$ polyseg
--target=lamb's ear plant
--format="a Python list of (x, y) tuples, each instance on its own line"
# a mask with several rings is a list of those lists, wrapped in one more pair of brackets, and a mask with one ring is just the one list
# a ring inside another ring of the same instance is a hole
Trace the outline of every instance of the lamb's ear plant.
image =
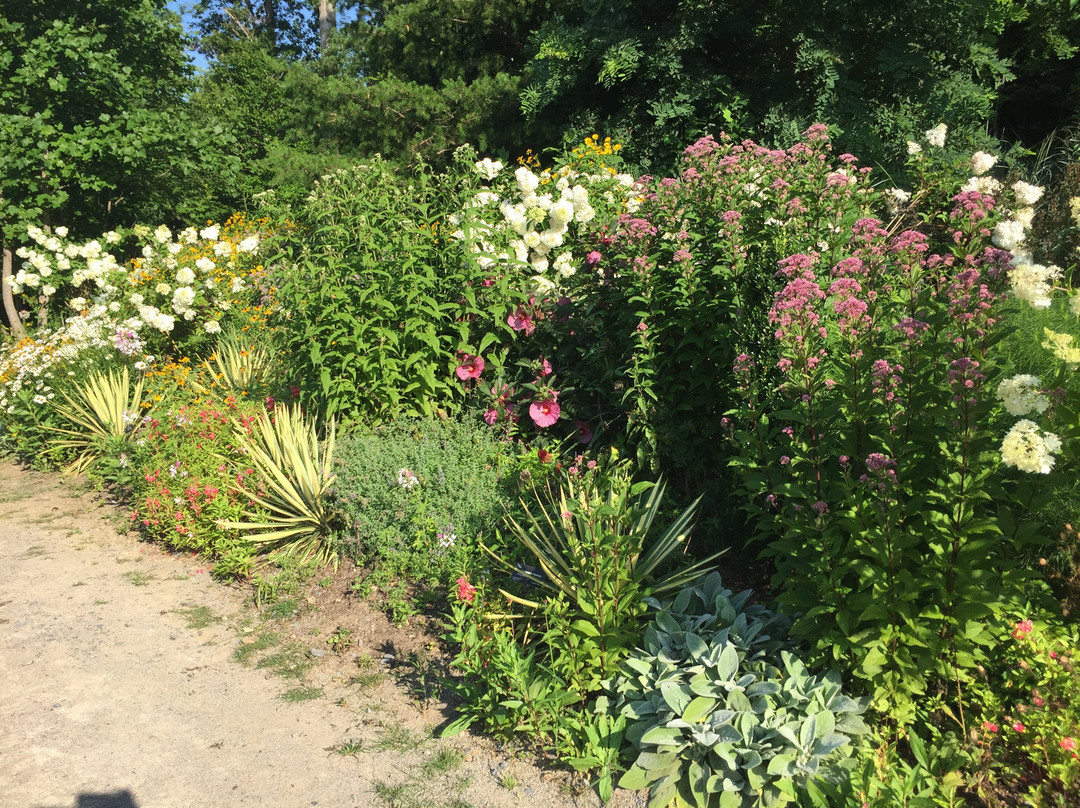
[(743, 808), (786, 805), (797, 800), (796, 790), (817, 778), (838, 782), (848, 776), (851, 737), (868, 731), (860, 717), (867, 704), (844, 696), (838, 674), (813, 675), (782, 641), (765, 632), (784, 631), (785, 620), (759, 606), (747, 606), (749, 591), (735, 597), (715, 572), (696, 587), (682, 589), (673, 602), (647, 601), (657, 610), (653, 624), (646, 630), (643, 645), (621, 664), (620, 674), (606, 684), (609, 695), (598, 700), (597, 708), (627, 718), (627, 739), (636, 751), (636, 761), (619, 782), (624, 788), (650, 788), (650, 808), (662, 808), (673, 803), (701, 808)]
[(237, 423), (235, 435), (238, 445), (249, 459), (262, 482), (263, 491), (242, 490), (259, 510), (246, 512), (249, 521), (223, 522), (224, 527), (251, 532), (248, 539), (266, 551), (316, 560), (321, 564), (338, 564), (338, 553), (331, 536), (336, 514), (326, 495), (335, 480), (331, 467), (336, 428), (331, 421), (325, 443), (319, 440), (314, 421), (303, 414), (298, 405), (275, 409), (273, 414), (261, 413), (251, 426), (251, 433)]
[(73, 427), (56, 427), (55, 431), (68, 437), (54, 439), (51, 444), (58, 449), (77, 452), (77, 458), (65, 467), (65, 473), (80, 474), (95, 466), (109, 445), (125, 441), (137, 422), (142, 404), (143, 381), (141, 377), (132, 388), (128, 368), (124, 367), (121, 371), (93, 372), (85, 383), (75, 385), (75, 396), (64, 390), (60, 391), (66, 403), (57, 404), (56, 409)]

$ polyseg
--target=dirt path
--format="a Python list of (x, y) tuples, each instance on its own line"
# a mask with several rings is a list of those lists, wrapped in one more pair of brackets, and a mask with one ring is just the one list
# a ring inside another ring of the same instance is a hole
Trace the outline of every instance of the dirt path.
[[(277, 636), (257, 622), (245, 594), (213, 582), (196, 559), (171, 556), (114, 529), (118, 515), (90, 494), (76, 494), (56, 476), (24, 472), (9, 463), (0, 463), (0, 805), (4, 808), (125, 808), (351, 806), (459, 808), (490, 806), (590, 806), (598, 804), (592, 793), (573, 794), (562, 778), (546, 775), (527, 763), (498, 755), (487, 740), (468, 736), (436, 741), (429, 732), (444, 717), (425, 712), (385, 675), (342, 676), (342, 666), (304, 648), (296, 657), (306, 670), (302, 680), (283, 679), (267, 667), (239, 664), (236, 656), (275, 644)], [(637, 800), (624, 793), (615, 802), (630, 806)]]

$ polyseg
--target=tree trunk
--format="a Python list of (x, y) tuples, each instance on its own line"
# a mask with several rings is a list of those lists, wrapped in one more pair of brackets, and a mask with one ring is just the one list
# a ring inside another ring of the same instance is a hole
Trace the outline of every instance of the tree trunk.
[(4, 311), (12, 334), (15, 338), (21, 340), (26, 336), (26, 332), (16, 309), (10, 284), (13, 266), (13, 256), (11, 250), (5, 247), (3, 251), (2, 276), (0, 283), (2, 287), (2, 295)]
[(320, 55), (325, 54), (329, 40), (332, 31), (336, 30), (336, 10), (334, 4), (334, 0), (319, 0), (319, 29)]

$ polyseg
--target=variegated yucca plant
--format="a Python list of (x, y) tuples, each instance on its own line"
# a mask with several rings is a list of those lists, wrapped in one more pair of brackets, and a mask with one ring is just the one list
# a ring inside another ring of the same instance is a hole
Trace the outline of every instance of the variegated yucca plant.
[(57, 427), (55, 431), (67, 437), (53, 439), (50, 444), (56, 448), (78, 452), (76, 459), (65, 467), (65, 473), (81, 474), (91, 469), (101, 458), (108, 444), (122, 441), (128, 437), (139, 421), (142, 405), (143, 381), (141, 377), (132, 387), (128, 368), (124, 367), (121, 371), (93, 372), (85, 383), (75, 385), (75, 396), (65, 390), (60, 390), (65, 402), (56, 405), (57, 412), (71, 423), (71, 427)]
[(229, 332), (220, 337), (215, 351), (210, 358), (203, 363), (203, 369), (211, 380), (209, 387), (196, 383), (194, 388), (203, 393), (208, 392), (211, 387), (220, 387), (235, 393), (254, 393), (265, 387), (273, 367), (273, 356), (268, 348), (233, 332)]
[(248, 539), (266, 551), (316, 560), (321, 564), (338, 564), (338, 555), (332, 536), (336, 513), (329, 503), (327, 493), (335, 481), (331, 466), (335, 437), (335, 423), (330, 423), (325, 442), (319, 440), (314, 420), (305, 416), (298, 405), (277, 408), (272, 414), (262, 413), (251, 426), (250, 432), (237, 423), (235, 434), (239, 445), (261, 480), (262, 490), (254, 492), (237, 488), (259, 509), (247, 512), (248, 521), (222, 522), (224, 527), (248, 532)]

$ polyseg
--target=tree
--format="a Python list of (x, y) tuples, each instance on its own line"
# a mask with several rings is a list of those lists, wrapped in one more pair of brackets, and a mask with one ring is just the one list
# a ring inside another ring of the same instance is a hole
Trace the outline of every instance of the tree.
[(81, 0), (28, 0), (9, 4), (0, 16), (0, 193), (4, 201), (0, 213), (4, 240), (21, 237), (27, 222), (65, 223), (77, 231), (89, 232), (156, 197), (160, 191), (142, 182), (147, 163), (164, 162), (180, 136), (175, 115), (189, 86), (189, 72), (178, 18), (164, 9), (164, 0), (114, 0), (92, 3)]
[(847, 0), (813, 3), (778, 0), (575, 0), (536, 30), (522, 98), (523, 108), (532, 120), (550, 119), (582, 131), (598, 129), (630, 141), (629, 157), (661, 171), (671, 164), (680, 149), (701, 133), (723, 129), (738, 135), (784, 143), (814, 122), (830, 123), (839, 145), (867, 160), (887, 161), (900, 154), (905, 138), (944, 119), (954, 131), (976, 132), (991, 115), (997, 87), (1011, 76), (1006, 65), (993, 49), (1004, 22), (1008, 0), (901, 0), (891, 3)]

